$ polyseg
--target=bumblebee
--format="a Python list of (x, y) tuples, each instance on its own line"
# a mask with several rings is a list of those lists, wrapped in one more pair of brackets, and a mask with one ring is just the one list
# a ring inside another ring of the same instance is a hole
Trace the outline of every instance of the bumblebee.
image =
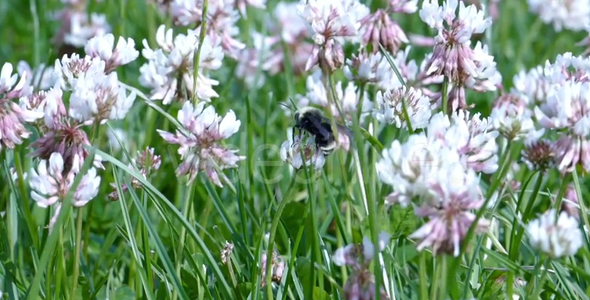
[[(299, 135), (303, 130), (313, 136), (317, 148), (322, 151), (323, 155), (327, 156), (333, 152), (336, 147), (336, 142), (334, 132), (330, 120), (325, 116), (321, 110), (313, 107), (304, 107), (295, 113), (294, 117), (296, 124), (293, 128), (293, 136), (295, 136), (295, 129), (299, 130)], [(350, 131), (345, 127), (341, 125), (337, 125), (338, 134), (345, 134), (350, 138), (351, 136)]]

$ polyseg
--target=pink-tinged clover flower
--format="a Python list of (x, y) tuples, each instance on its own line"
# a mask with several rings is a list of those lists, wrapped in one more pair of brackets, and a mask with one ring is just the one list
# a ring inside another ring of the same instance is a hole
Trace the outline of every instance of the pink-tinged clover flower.
[[(414, 205), (416, 216), (428, 218), (428, 222), (409, 237), (417, 239), (417, 248), (421, 250), (430, 246), (435, 253), (444, 252), (457, 256), (460, 252), (460, 245), (468, 230), (475, 220), (474, 210), (480, 209), (485, 202), (479, 183), (479, 176), (476, 172), (494, 173), (498, 168), (497, 147), (495, 142), (498, 132), (491, 129), (487, 120), (481, 120), (478, 115), (469, 116), (460, 112), (450, 118), (440, 112), (431, 118), (425, 132), (411, 135), (406, 143), (395, 140), (389, 149), (384, 149), (382, 157), (376, 164), (377, 175), (382, 182), (393, 187), (393, 191), (386, 199), (386, 203), (391, 204), (398, 203), (403, 206)], [(476, 225), (476, 233), (486, 232), (490, 222), (482, 218)]]
[(409, 40), (406, 34), (396, 21), (391, 19), (387, 10), (383, 9), (380, 9), (372, 14), (368, 15), (361, 20), (361, 25), (360, 29), (362, 36), (362, 43), (366, 46), (371, 45), (372, 53), (380, 52), (379, 44), (381, 44), (389, 53), (394, 54), (400, 49), (401, 45), (409, 43)]
[(139, 52), (135, 48), (135, 43), (133, 39), (129, 38), (126, 40), (121, 36), (115, 46), (115, 39), (114, 35), (109, 33), (105, 35), (91, 38), (85, 46), (85, 50), (86, 54), (92, 57), (98, 57), (106, 63), (105, 67), (105, 71), (107, 74), (113, 71), (119, 66), (127, 64), (135, 60), (139, 56)]
[(471, 45), (471, 35), (483, 33), (492, 23), (491, 18), (486, 18), (483, 11), (477, 9), (475, 5), (466, 6), (462, 1), (454, 0), (447, 0), (440, 7), (437, 0), (425, 0), (420, 11), (420, 18), (429, 26), (437, 30), (436, 43), (432, 55), (427, 62), (426, 75), (444, 75), (454, 87), (450, 91), (449, 102), (452, 111), (466, 108), (466, 102), (464, 88), (468, 87), (480, 92), (489, 91), (495, 91), (501, 82), (501, 76), (497, 70), (493, 56), (489, 55), (487, 46), (482, 45), (479, 41), (472, 50)]
[[(129, 164), (129, 168), (135, 170), (146, 179), (147, 179), (149, 175), (153, 173), (159, 169), (161, 164), (161, 156), (154, 153), (154, 148), (147, 147), (144, 151), (137, 151), (136, 156), (132, 159), (132, 163)], [(110, 185), (113, 190), (108, 196), (113, 202), (119, 199), (119, 196), (116, 183), (111, 183)], [(141, 188), (142, 184), (137, 178), (133, 177), (131, 181), (133, 189)], [(122, 192), (125, 192), (129, 190), (129, 186), (122, 184), (121, 187)]]
[(557, 167), (562, 173), (570, 172), (578, 165), (582, 166), (586, 171), (590, 171), (590, 69), (590, 59), (573, 56), (569, 52), (558, 56), (553, 64), (547, 62), (542, 74), (549, 84), (545, 98), (537, 101), (534, 112), (539, 125), (543, 128), (549, 130), (559, 130), (561, 134), (553, 146)]
[[(80, 169), (85, 159), (89, 156), (89, 151), (85, 147), (91, 145), (87, 134), (83, 129), (81, 124), (69, 117), (62, 99), (63, 93), (61, 89), (51, 89), (45, 98), (43, 135), (29, 146), (35, 150), (29, 155), (44, 160), (49, 160), (53, 153), (59, 153), (62, 160), (65, 172), (69, 172), (73, 169)], [(95, 168), (104, 168), (101, 163), (102, 158), (95, 154), (93, 164)]]
[(90, 13), (89, 15), (85, 1), (76, 1), (69, 4), (63, 9), (54, 13), (53, 18), (60, 21), (61, 25), (59, 30), (53, 38), (53, 42), (58, 45), (64, 44), (71, 45), (75, 47), (83, 47), (92, 37), (106, 34), (112, 30), (104, 14)]
[[(29, 183), (31, 187), (31, 198), (41, 207), (46, 208), (56, 204), (56, 211), (50, 222), (49, 227), (51, 229), (56, 221), (60, 211), (62, 202), (72, 187), (76, 176), (80, 170), (74, 167), (68, 171), (64, 168), (64, 161), (62, 157), (59, 153), (53, 153), (48, 160), (41, 160), (36, 170), (31, 169), (29, 176), (30, 178)], [(72, 200), (73, 207), (82, 207), (97, 196), (101, 179), (96, 173), (95, 169), (91, 168), (82, 178), (73, 195)]]
[(403, 13), (410, 14), (415, 13), (418, 9), (418, 0), (390, 0), (389, 3), (388, 9), (390, 12), (397, 13)]
[(177, 130), (174, 134), (169, 132), (158, 130), (163, 139), (169, 143), (181, 145), (177, 152), (181, 155), (182, 162), (176, 170), (178, 176), (188, 175), (188, 183), (192, 182), (200, 171), (204, 171), (212, 182), (221, 187), (223, 186), (220, 177), (227, 179), (221, 170), (228, 168), (236, 168), (238, 162), (245, 159), (245, 157), (237, 155), (238, 150), (229, 150), (220, 143), (239, 131), (240, 121), (236, 119), (235, 113), (231, 110), (223, 117), (219, 116), (215, 111), (214, 107), (208, 105), (204, 102), (199, 102), (194, 108), (191, 102), (185, 102), (184, 106), (178, 113), (178, 120), (182, 127)]
[(346, 41), (358, 42), (360, 38), (359, 30), (361, 19), (369, 14), (369, 9), (357, 0), (301, 0), (298, 8), (300, 13), (310, 24), (313, 32), (312, 38), (316, 46), (308, 60), (306, 66), (307, 71), (317, 64), (326, 73), (330, 73), (341, 67), (344, 61), (344, 55), (342, 47), (342, 43)]
[[(237, 58), (238, 51), (245, 48), (245, 44), (235, 38), (239, 33), (239, 29), (237, 25), (240, 15), (236, 7), (236, 0), (217, 0), (213, 1), (209, 1), (207, 11), (207, 36), (212, 39), (219, 39), (221, 47), (224, 53), (230, 57)], [(203, 0), (172, 0), (170, 3), (170, 11), (175, 24), (185, 26), (197, 24), (195, 31), (200, 33), (200, 24), (202, 19), (203, 5)]]
[[(304, 73), (307, 62), (310, 55), (314, 50), (314, 45), (308, 41), (311, 39), (312, 32), (307, 20), (302, 17), (298, 12), (298, 3), (294, 2), (278, 2), (273, 13), (275, 20), (271, 20), (269, 26), (269, 31), (273, 34), (268, 38), (277, 40), (278, 42), (273, 44), (269, 58), (264, 64), (263, 68), (268, 70), (270, 75), (274, 75), (285, 71), (285, 64), (287, 63), (286, 54), (293, 73), (297, 76)], [(281, 38), (284, 43), (286, 50), (282, 47)]]
[(12, 149), (23, 142), (23, 139), (27, 139), (30, 135), (30, 131), (25, 128), (24, 123), (29, 123), (34, 122), (38, 119), (43, 117), (43, 113), (37, 110), (32, 109), (28, 109), (26, 105), (19, 106), (13, 99), (29, 96), (31, 91), (30, 87), (26, 85), (28, 74), (25, 74), (18, 79), (18, 74), (12, 74), (13, 68), (10, 63), (5, 63), (0, 71), (0, 151), (4, 148)]
[[(374, 258), (375, 250), (375, 246), (368, 237), (363, 237), (362, 244), (351, 244), (336, 250), (332, 257), (334, 264), (341, 266), (349, 266), (353, 268), (353, 271), (348, 278), (344, 286), (345, 299), (371, 300), (376, 298), (375, 279), (369, 267), (370, 263)], [(378, 242), (379, 252), (383, 252), (390, 240), (390, 235), (384, 231), (380, 232)], [(382, 285), (379, 292), (381, 299), (390, 299)]]

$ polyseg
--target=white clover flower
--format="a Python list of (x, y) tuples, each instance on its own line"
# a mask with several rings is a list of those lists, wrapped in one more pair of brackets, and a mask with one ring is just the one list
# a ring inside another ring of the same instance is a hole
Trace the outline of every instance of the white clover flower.
[(311, 37), (311, 30), (309, 27), (308, 21), (298, 13), (298, 8), (299, 4), (295, 2), (278, 2), (274, 10), (274, 15), (278, 22), (278, 28), (280, 32), (280, 36), (286, 44), (293, 44), (300, 41), (302, 37)]
[[(408, 128), (408, 118), (414, 129), (427, 127), (431, 116), (432, 105), (430, 103), (430, 99), (423, 95), (421, 91), (417, 90), (412, 87), (407, 88), (403, 85), (402, 87), (384, 92), (378, 91), (376, 101), (377, 107), (373, 112), (374, 119), (384, 123), (393, 124), (398, 128)], [(406, 118), (403, 109), (403, 101), (405, 98), (408, 117)]]
[(555, 209), (551, 209), (536, 219), (530, 222), (526, 225), (526, 229), (531, 246), (554, 258), (559, 258), (565, 256), (575, 255), (579, 249), (583, 244), (583, 237), (577, 219), (571, 216), (566, 212), (561, 212), (556, 220), (557, 213)]
[(69, 110), (69, 114), (72, 118), (85, 124), (91, 124), (96, 121), (103, 123), (109, 120), (123, 119), (131, 107), (136, 97), (134, 90), (128, 95), (126, 89), (120, 85), (116, 73), (111, 73), (108, 75), (96, 76), (92, 78), (85, 78), (85, 80), (77, 80), (70, 98)]
[[(90, 14), (90, 20), (87, 12), (79, 12), (70, 10), (65, 13), (65, 17), (69, 20), (69, 28), (61, 29), (66, 31), (63, 37), (63, 41), (67, 44), (82, 48), (92, 37), (103, 35), (111, 31), (111, 27), (108, 23), (104, 14), (100, 14), (94, 13)], [(68, 23), (65, 19), (64, 22)], [(64, 16), (63, 12), (61, 16)]]
[(510, 140), (519, 140), (528, 136), (535, 128), (532, 116), (532, 111), (527, 107), (527, 103), (523, 96), (512, 94), (505, 94), (498, 99), (494, 105), (490, 118), (493, 124), (493, 127), (501, 133), (504, 136)]
[[(219, 39), (224, 53), (230, 57), (237, 58), (238, 51), (245, 48), (245, 44), (235, 38), (240, 33), (237, 23), (240, 17), (240, 13), (236, 8), (237, 5), (236, 0), (216, 0), (214, 1), (209, 1), (207, 12), (207, 36), (212, 39)], [(193, 24), (199, 24), (195, 31), (200, 32), (200, 21), (202, 20), (203, 4), (203, 0), (174, 0), (170, 2), (170, 11), (175, 24), (185, 26)]]
[[(52, 205), (57, 205), (57, 210), (50, 223), (50, 229), (55, 221), (61, 207), (61, 203), (65, 198), (67, 194), (72, 187), (77, 173), (80, 169), (76, 168), (69, 170), (64, 169), (64, 161), (60, 153), (53, 153), (49, 159), (49, 161), (41, 160), (36, 171), (32, 168), (29, 175), (30, 179), (29, 183), (31, 187), (31, 198), (41, 207), (46, 208)], [(82, 207), (97, 196), (101, 178), (96, 175), (96, 169), (92, 168), (82, 178), (72, 198), (72, 204), (76, 207)]]
[(65, 55), (60, 59), (56, 59), (54, 67), (59, 79), (58, 80), (59, 85), (63, 90), (68, 91), (72, 90), (73, 86), (75, 86), (78, 80), (84, 81), (88, 78), (92, 79), (98, 76), (104, 76), (105, 72), (105, 62), (97, 57), (93, 58), (89, 56), (80, 57), (77, 53), (70, 56)]
[(353, 38), (359, 35), (360, 22), (362, 18), (369, 14), (369, 9), (358, 1), (354, 0), (301, 0), (298, 8), (300, 15), (306, 19), (310, 24), (315, 34), (313, 39), (317, 45), (322, 45), (332, 38)]
[(418, 0), (390, 0), (389, 3), (389, 10), (393, 12), (397, 12), (409, 14), (415, 13), (418, 9)]
[(148, 45), (147, 40), (143, 40), (144, 49), (141, 54), (149, 61), (140, 68), (140, 76), (139, 81), (141, 85), (152, 89), (150, 97), (153, 100), (163, 100), (163, 104), (169, 104), (175, 98), (183, 100), (191, 98), (194, 92), (199, 100), (209, 101), (219, 96), (212, 88), (220, 82), (207, 77), (208, 70), (218, 69), (224, 56), (221, 50), (221, 40), (206, 37), (203, 42), (200, 59), (196, 90), (193, 91), (194, 79), (193, 75), (194, 55), (198, 48), (199, 42), (198, 33), (190, 29), (186, 34), (180, 34), (174, 37), (172, 29), (167, 30), (163, 24), (157, 29), (156, 38), (159, 48), (152, 50)]
[(123, 119), (131, 107), (136, 97), (135, 90), (128, 94), (125, 88), (118, 83), (116, 73), (112, 73), (107, 76), (98, 77), (93, 80), (79, 81), (78, 82), (70, 99), (69, 113), (72, 118), (86, 125), (96, 122), (103, 124), (108, 120), (112, 120)]
[[(44, 101), (44, 127), (46, 131), (30, 145), (34, 150), (31, 156), (45, 160), (49, 160), (52, 154), (57, 152), (61, 155), (64, 162), (64, 169), (68, 172), (73, 168), (80, 169), (85, 160), (90, 153), (86, 147), (90, 145), (87, 134), (83, 129), (81, 124), (73, 120), (67, 113), (65, 105), (62, 99), (63, 91), (57, 87), (47, 92)], [(95, 155), (93, 165), (97, 168), (104, 168), (101, 163), (102, 159), (99, 155)]]
[(552, 24), (555, 30), (559, 32), (563, 29), (567, 29), (575, 31), (579, 31), (584, 30), (586, 26), (590, 25), (590, 3), (586, 0), (526, 0), (529, 6), (529, 10), (534, 13), (539, 15), (539, 17), (545, 24)]
[(349, 80), (353, 80), (359, 83), (364, 83), (373, 84), (382, 89), (388, 90), (400, 87), (401, 85), (388, 61), (383, 56), (381, 53), (366, 53), (363, 51), (358, 56), (353, 54), (352, 58), (346, 60), (346, 64), (343, 69), (344, 74)]
[(185, 102), (184, 106), (178, 113), (177, 119), (183, 127), (178, 129), (175, 134), (161, 130), (157, 130), (164, 140), (172, 144), (180, 144), (178, 151), (181, 157), (182, 161), (176, 171), (178, 176), (188, 175), (188, 183), (192, 182), (200, 171), (204, 171), (211, 181), (222, 188), (221, 176), (225, 177), (221, 170), (228, 168), (236, 168), (238, 162), (245, 159), (245, 157), (236, 155), (238, 150), (229, 150), (219, 142), (230, 137), (238, 131), (241, 123), (237, 120), (234, 112), (230, 110), (224, 117), (219, 116), (215, 111), (214, 106), (209, 106), (204, 102), (199, 102), (194, 108), (191, 102)]
[[(339, 81), (335, 85), (335, 92), (337, 100), (344, 116), (341, 116), (339, 109), (328, 97), (331, 92), (324, 84), (322, 80), (322, 73), (319, 69), (314, 73), (307, 77), (306, 83), (307, 93), (304, 97), (299, 97), (298, 107), (303, 107), (312, 104), (326, 108), (330, 107), (332, 115), (336, 117), (342, 117), (347, 121), (351, 122), (353, 117), (357, 116), (357, 110), (359, 101), (359, 97), (356, 86), (351, 82), (348, 83), (344, 89), (343, 87), (343, 83)], [(365, 92), (362, 96), (361, 113), (361, 123), (371, 112), (373, 105)]]
[(542, 66), (538, 66), (528, 71), (522, 70), (514, 76), (513, 80), (515, 92), (524, 96), (527, 104), (532, 103), (545, 101), (550, 88), (552, 84), (550, 78), (544, 74), (544, 70)]
[[(374, 258), (375, 251), (375, 247), (370, 238), (366, 237), (363, 237), (363, 256), (365, 260), (373, 260)], [(380, 252), (384, 250), (389, 242), (391, 237), (387, 232), (383, 231), (381, 231), (378, 238), (378, 244), (379, 250)]]
[(114, 34), (108, 34), (91, 38), (85, 46), (85, 50), (86, 54), (92, 57), (98, 57), (106, 62), (106, 73), (109, 73), (119, 66), (127, 64), (135, 60), (139, 56), (139, 52), (135, 48), (135, 43), (133, 39), (129, 38), (126, 40), (121, 36), (115, 46), (115, 39)]
[(280, 149), (280, 159), (290, 164), (295, 169), (299, 169), (304, 166), (313, 166), (314, 169), (321, 169), (324, 165), (326, 161), (322, 151), (319, 150), (311, 136), (304, 140), (302, 135), (297, 135), (293, 138), (293, 131), (288, 129), (288, 140), (283, 142)]
[(51, 66), (46, 66), (45, 64), (41, 64), (34, 69), (25, 61), (19, 61), (17, 66), (18, 74), (21, 76), (26, 76), (27, 81), (26, 85), (31, 86), (40, 90), (47, 90), (54, 86), (58, 79), (58, 75), (56, 74), (55, 69)]
[(498, 149), (496, 138), (499, 134), (493, 127), (488, 118), (480, 119), (480, 114), (478, 113), (470, 117), (467, 113), (461, 111), (452, 115), (450, 119), (441, 112), (438, 113), (433, 116), (427, 129), (429, 141), (437, 140), (445, 145), (454, 147), (460, 153), (462, 162), (467, 166), (475, 171), (491, 174), (498, 169), (498, 157), (497, 153)]
[[(235, 71), (236, 77), (242, 79), (249, 88), (255, 87), (260, 88), (265, 84), (265, 76), (264, 71), (270, 70), (278, 62), (269, 60), (273, 59), (271, 48), (277, 44), (280, 40), (276, 37), (271, 37), (265, 36), (257, 32), (252, 32), (251, 37), (253, 41), (254, 47), (241, 50), (238, 55), (238, 64)], [(274, 60), (278, 59), (275, 55)]]

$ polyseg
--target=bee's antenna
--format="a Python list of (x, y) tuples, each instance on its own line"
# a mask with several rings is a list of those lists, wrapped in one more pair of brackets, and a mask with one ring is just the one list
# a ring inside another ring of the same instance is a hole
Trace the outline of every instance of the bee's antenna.
[(289, 98), (288, 98), (292, 105), (295, 109), (298, 109), (296, 104), (290, 96)]
[(292, 109), (289, 104), (282, 102), (279, 103), (279, 104), (284, 107), (290, 110), (292, 110)]

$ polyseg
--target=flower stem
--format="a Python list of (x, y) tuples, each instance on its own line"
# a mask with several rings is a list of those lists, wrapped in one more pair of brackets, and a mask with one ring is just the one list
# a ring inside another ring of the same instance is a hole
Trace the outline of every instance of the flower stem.
[(80, 207), (78, 210), (77, 218), (76, 231), (76, 235), (75, 250), (73, 270), (73, 283), (70, 297), (76, 298), (76, 292), (78, 281), (80, 263), (82, 232), (83, 228), (82, 227), (83, 223), (84, 207)]
[(200, 58), (203, 42), (206, 36), (207, 24), (207, 13), (209, 0), (203, 0), (202, 16), (201, 23), (201, 28), (199, 38), (199, 45), (194, 58), (193, 65), (194, 63), (193, 74), (193, 96), (192, 94), (193, 100), (193, 105), (196, 105), (198, 101), (197, 96), (197, 81), (199, 72)]
[(442, 273), (442, 260), (443, 260), (441, 256), (439, 256), (435, 258), (436, 262), (435, 268), (434, 272), (435, 272), (434, 278), (431, 287), (431, 292), (430, 299), (437, 299), (436, 294), (439, 288), (440, 278), (446, 275)]
[(447, 261), (449, 257), (445, 255), (440, 259), (442, 260), (441, 264), (440, 281), (439, 295), (438, 299), (442, 300), (446, 299), (446, 294), (447, 282), (446, 280), (448, 275), (447, 270)]
[[(543, 270), (538, 270), (542, 272), (541, 277), (536, 286), (534, 292), (533, 290), (532, 297), (529, 299), (540, 299), (540, 293), (542, 292), (544, 284), (548, 276), (548, 267), (550, 260), (551, 259), (545, 259), (545, 263), (539, 263), (539, 269), (543, 266)], [(537, 273), (536, 271), (535, 274)]]
[(444, 114), (445, 115), (449, 115), (448, 106), (448, 85), (449, 81), (447, 77), (444, 77), (444, 79), (442, 87), (442, 110)]
[(13, 152), (15, 164), (15, 168), (17, 175), (18, 186), (20, 191), (22, 203), (21, 207), (23, 211), (24, 218), (25, 218), (30, 235), (35, 249), (40, 249), (39, 239), (37, 231), (31, 210), (29, 204), (29, 199), (24, 179), (24, 175), (23, 166), (20, 154), (15, 150)]
[[(289, 186), (286, 191), (285, 195), (279, 204), (276, 212), (273, 218), (271, 225), (268, 243), (266, 259), (266, 271), (264, 280), (265, 280), (267, 295), (267, 299), (270, 300), (274, 299), (272, 288), (271, 280), (272, 274), (272, 257), (274, 250), (274, 244), (276, 237), (276, 233), (281, 216), (286, 206), (290, 201), (292, 191), (296, 181), (295, 179), (292, 179)], [(292, 177), (295, 178), (296, 174)]]
[[(185, 246), (186, 236), (186, 227), (182, 226), (180, 230), (180, 237), (176, 255), (177, 259), (176, 260), (176, 269), (177, 275), (181, 280), (181, 269), (183, 258), (183, 251)], [(194, 189), (195, 184), (191, 183), (187, 189), (183, 205), (182, 212), (184, 218), (189, 220), (189, 213), (191, 209), (192, 198), (195, 188)], [(177, 295), (176, 289), (174, 290), (172, 299), (176, 299)]]

